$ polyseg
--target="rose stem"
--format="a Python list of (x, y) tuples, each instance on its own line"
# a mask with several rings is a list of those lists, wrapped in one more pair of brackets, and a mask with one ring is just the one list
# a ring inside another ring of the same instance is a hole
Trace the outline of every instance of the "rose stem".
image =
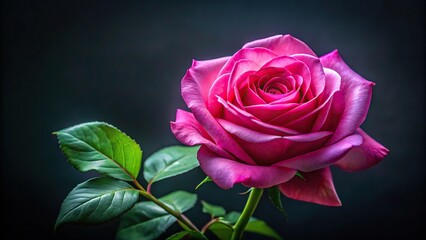
[(246, 227), (258, 204), (259, 200), (260, 200), (263, 193), (263, 189), (259, 188), (253, 188), (250, 194), (243, 211), (233, 228), (234, 229), (231, 240), (240, 240)]
[(173, 216), (180, 222), (182, 223), (191, 230), (199, 232), (201, 231), (187, 218), (182, 214), (179, 212), (175, 211), (166, 205), (154, 196), (144, 190), (140, 190), (139, 193), (146, 198), (162, 208), (167, 212)]

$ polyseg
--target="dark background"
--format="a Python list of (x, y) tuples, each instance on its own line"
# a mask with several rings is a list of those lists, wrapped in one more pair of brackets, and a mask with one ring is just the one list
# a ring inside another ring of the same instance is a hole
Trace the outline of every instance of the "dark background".
[[(89, 1), (2, 1), (1, 71), (2, 77), (1, 182), (2, 239), (113, 239), (118, 225), (118, 220), (99, 226), (66, 225), (53, 232), (53, 227), (61, 202), (75, 185), (95, 175), (94, 173), (79, 173), (68, 164), (51, 132), (86, 121), (99, 120), (111, 123), (137, 140), (147, 156), (159, 148), (178, 143), (169, 129), (169, 121), (174, 120), (176, 108), (186, 108), (180, 96), (180, 81), (193, 58), (199, 60), (231, 55), (246, 42), (278, 34), (289, 33), (305, 42), (320, 56), (338, 48), (345, 60), (353, 69), (376, 84), (368, 117), (362, 127), (373, 137), (390, 149), (390, 154), (381, 164), (363, 172), (347, 173), (333, 168), (335, 186), (344, 206), (335, 208), (284, 199), (288, 220), (275, 209), (265, 197), (261, 202), (254, 216), (264, 219), (286, 239), (411, 239), (424, 237), (425, 201), (425, 143), (424, 12), (424, 1), (357, 1), (307, 2), (265, 1), (214, 2), (210, 4), (184, 1), (172, 1), (168, 4), (135, 2)], [(207, 184), (197, 191), (200, 199), (225, 206), (229, 210), (241, 210), (246, 197), (236, 194), (245, 190), (242, 186), (224, 192), (213, 184)], [(180, 188), (190, 191), (205, 177), (199, 169), (186, 174), (154, 185), (154, 193), (159, 196)], [(208, 220), (199, 204), (187, 214), (199, 227)], [(246, 235), (247, 239), (259, 239), (254, 235)], [(180, 229), (175, 225), (168, 233)]]

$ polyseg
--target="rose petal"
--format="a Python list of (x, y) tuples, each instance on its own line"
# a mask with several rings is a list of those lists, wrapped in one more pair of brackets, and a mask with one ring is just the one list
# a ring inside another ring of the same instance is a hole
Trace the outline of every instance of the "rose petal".
[(288, 136), (274, 135), (258, 132), (251, 129), (246, 128), (223, 119), (218, 119), (218, 122), (223, 126), (225, 130), (243, 140), (249, 142), (257, 143), (268, 142), (277, 139), (284, 139), (289, 140), (295, 142), (309, 142), (318, 140), (334, 133), (328, 131), (316, 132), (298, 135)]
[(357, 133), (363, 137), (363, 143), (359, 146), (353, 148), (341, 159), (334, 164), (340, 168), (346, 171), (357, 171), (366, 169), (371, 167), (375, 165), (381, 161), (389, 152), (389, 150), (380, 144), (363, 131), (362, 129), (358, 128)]
[(307, 152), (311, 152), (322, 147), (333, 133), (331, 132), (318, 132), (292, 136), (272, 135), (254, 131), (249, 129), (222, 119), (218, 119), (219, 123), (231, 134), (232, 134), (241, 147), (252, 156), (253, 160), (260, 165), (271, 165), (279, 161), (306, 153)]
[(265, 142), (269, 142), (275, 139), (279, 139), (284, 138), (280, 136), (267, 134), (255, 131), (230, 122), (223, 119), (218, 119), (218, 121), (222, 126), (225, 130), (234, 135), (245, 141), (258, 143)]
[(301, 53), (304, 53), (315, 56), (317, 55), (304, 43), (298, 39), (290, 35), (277, 35), (274, 36), (250, 42), (244, 45), (243, 48), (248, 48), (263, 47), (269, 49), (275, 53), (279, 55), (289, 55)]
[(176, 121), (171, 123), (171, 129), (176, 138), (183, 144), (191, 146), (198, 145), (202, 144), (207, 146), (210, 150), (221, 156), (229, 158), (234, 158), (232, 156), (211, 141), (210, 138), (203, 128), (200, 125), (194, 117), (193, 114), (182, 110), (178, 109), (176, 115)]
[(333, 95), (329, 100), (319, 111), (312, 128), (311, 132), (313, 132), (320, 131), (322, 128), (327, 119), (328, 116), (329, 118), (329, 113), (331, 108), (334, 97), (338, 92), (337, 92), (333, 94)]
[(252, 48), (248, 49), (242, 49), (240, 50), (231, 57), (226, 63), (220, 71), (219, 74), (220, 75), (231, 72), (236, 62), (244, 59), (246, 60), (250, 60), (256, 63), (260, 66), (274, 58), (278, 56), (277, 55), (269, 50), (264, 48)]
[[(254, 105), (262, 104), (266, 104), (265, 100), (261, 98), (258, 93), (248, 86), (246, 86), (240, 90), (236, 89), (235, 91), (237, 96), (237, 91), (239, 96), (239, 107), (244, 108), (247, 106)], [(244, 99), (241, 99), (240, 95), (244, 95)], [(239, 93), (240, 91), (242, 93), (240, 94)]]
[(214, 81), (212, 86), (209, 91), (208, 98), (208, 108), (212, 115), (212, 116), (216, 117), (221, 114), (222, 107), (224, 107), (218, 101), (218, 96), (223, 97), (221, 98), (226, 98), (227, 92), (227, 88), (229, 80), (230, 74), (228, 73), (223, 75), (222, 75), (217, 79)]
[(332, 106), (332, 109), (344, 109), (340, 116), (338, 114), (332, 114), (336, 111), (331, 112), (330, 118), (340, 118), (334, 135), (330, 142), (330, 143), (334, 143), (347, 136), (355, 132), (365, 119), (367, 115), (371, 99), (372, 93), (373, 82), (368, 81), (356, 73), (345, 63), (336, 50), (320, 58), (321, 62), (324, 67), (332, 69), (338, 73), (341, 77), (342, 84), (341, 85), (341, 92), (342, 98), (338, 99), (334, 99), (333, 104), (339, 104), (344, 106)]
[[(300, 86), (302, 90), (302, 96), (305, 96), (309, 90), (312, 78), (311, 70), (310, 70), (308, 65), (302, 61), (292, 56), (282, 56), (275, 58), (268, 62), (263, 65), (261, 69), (268, 68), (283, 68), (297, 78), (299, 75), (302, 79), (302, 83)], [(322, 73), (322, 70), (315, 66), (314, 70), (321, 70), (317, 73)], [(315, 64), (313, 61), (307, 62), (311, 65)], [(319, 63), (318, 57), (317, 59), (318, 63)]]
[[(324, 68), (325, 77), (326, 81), (326, 85), (323, 93), (319, 96), (320, 100), (321, 98), (319, 106), (309, 112), (305, 112), (301, 106), (299, 111), (304, 111), (304, 115), (287, 123), (284, 122), (285, 126), (292, 129), (296, 129), (300, 131), (306, 130), (310, 131), (313, 129), (320, 128), (318, 125), (325, 123), (325, 118), (329, 115), (320, 114), (322, 115), (316, 113), (320, 112), (325, 106), (327, 108), (332, 99), (336, 92), (340, 90), (341, 83), (341, 79), (339, 75), (333, 70), (326, 68)], [(300, 115), (301, 112), (296, 113), (297, 107), (291, 111), (288, 112), (288, 114)], [(285, 119), (281, 120), (284, 121)]]
[[(217, 78), (220, 70), (224, 65), (228, 61), (229, 57), (224, 57), (222, 58), (214, 59), (210, 60), (200, 61), (193, 60), (192, 66), (188, 71), (192, 77), (199, 87), (201, 93), (203, 98), (207, 100), (208, 93), (213, 83)], [(182, 96), (185, 98), (182, 91)], [(182, 86), (182, 88), (184, 87), (186, 86)]]
[[(206, 104), (206, 98), (203, 97), (203, 92), (207, 91), (202, 88), (207, 87), (210, 89), (210, 86), (206, 86), (202, 79), (199, 78), (203, 76), (198, 69), (203, 66), (198, 66), (198, 68), (191, 68), (186, 74), (182, 80), (181, 87), (182, 95), (187, 105), (191, 110), (195, 118), (217, 145), (231, 153), (239, 159), (250, 164), (254, 164), (254, 162), (251, 158), (238, 144), (219, 124), (208, 110)], [(191, 75), (195, 72), (195, 76)], [(210, 82), (210, 79), (206, 80)]]
[(227, 109), (223, 113), (223, 118), (229, 121), (248, 128), (264, 133), (285, 135), (294, 134), (299, 134), (300, 132), (294, 130), (268, 124), (261, 121), (251, 114), (241, 109), (219, 97), (218, 96), (218, 101)]
[[(264, 122), (270, 123), (278, 126), (282, 126), (284, 124), (272, 122), (272, 120), (276, 119), (281, 116), (280, 120), (286, 116), (287, 116), (286, 113), (300, 106), (300, 104), (298, 103), (281, 103), (279, 104), (262, 104), (246, 106), (244, 109), (251, 114), (257, 118)], [(312, 106), (312, 109), (314, 109), (314, 106)]]
[(295, 80), (301, 76), (296, 76), (296, 79), (292, 76), (287, 76), (284, 78), (276, 77), (272, 78), (268, 83), (268, 87), (279, 89), (284, 93), (276, 94), (263, 91), (258, 91), (258, 96), (265, 101), (263, 104), (267, 103), (272, 104), (277, 104), (290, 102), (294, 103), (295, 102), (299, 102), (300, 98), (300, 85), (297, 85), (298, 81)]
[(358, 146), (362, 144), (362, 137), (357, 134), (353, 134), (336, 143), (320, 149), (315, 151), (304, 154), (279, 162), (273, 165), (286, 167), (296, 169), (301, 171), (308, 172), (326, 167), (334, 163), (340, 159), (348, 153), (353, 147)]
[(302, 124), (297, 123), (300, 119), (304, 119), (318, 112), (340, 88), (341, 83), (340, 76), (335, 71), (328, 69), (322, 69), (321, 65), (318, 59), (305, 55), (297, 55), (296, 57), (307, 62), (310, 66), (312, 81), (311, 85), (312, 89), (310, 89), (314, 97), (308, 101), (300, 104), (300, 105), (285, 113), (282, 113), (276, 117), (270, 120), (270, 124), (286, 126), (302, 131), (307, 131), (307, 127), (311, 130), (311, 125), (306, 123)]
[(235, 98), (237, 102), (240, 106), (244, 106), (240, 97), (240, 93), (239, 89), (243, 87), (241, 86), (246, 86), (248, 82), (248, 76), (259, 69), (259, 68), (258, 64), (250, 60), (244, 59), (243, 60), (237, 61), (234, 66), (231, 72), (230, 79), (228, 83), (227, 92), (227, 97), (226, 99), (231, 102), (233, 102), (234, 98)]
[[(316, 96), (323, 92), (326, 82), (325, 78), (325, 74), (319, 58), (304, 54), (296, 54), (291, 57), (293, 57), (299, 60), (305, 64), (308, 68), (310, 70), (310, 74), (311, 76), (309, 90), (312, 92), (313, 96)], [(306, 81), (306, 79), (303, 80)]]
[(234, 184), (240, 183), (247, 187), (268, 188), (287, 181), (295, 175), (296, 171), (292, 169), (279, 167), (263, 166), (249, 165), (224, 158), (215, 154), (203, 145), (198, 152), (198, 157), (200, 164), (200, 166), (207, 176), (208, 176), (220, 187), (226, 189), (232, 188)]
[(335, 190), (330, 169), (327, 167), (322, 169), (310, 172), (305, 172), (301, 173), (304, 179), (297, 176), (293, 177), (291, 180), (280, 185), (279, 186), (280, 191), (286, 196), (293, 199), (303, 201), (329, 206), (340, 206), (342, 205), (338, 196)]

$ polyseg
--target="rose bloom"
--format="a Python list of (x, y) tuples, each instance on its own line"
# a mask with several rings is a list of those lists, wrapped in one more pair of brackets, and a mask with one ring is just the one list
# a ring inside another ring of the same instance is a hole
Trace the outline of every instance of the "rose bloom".
[[(388, 150), (365, 133), (360, 127), (367, 115), (372, 95), (374, 83), (363, 78), (346, 65), (336, 50), (319, 58), (305, 43), (289, 35), (279, 35), (247, 43), (234, 56), (202, 61), (194, 61), (182, 80), (181, 86), (182, 96), (192, 113), (181, 110), (177, 110), (176, 121), (171, 123), (172, 132), (181, 143), (188, 145), (201, 145), (198, 155), (198, 160), (203, 171), (220, 187), (228, 189), (238, 182), (248, 187), (267, 188), (278, 185), (281, 192), (289, 198), (331, 206), (341, 206), (333, 184), (330, 166), (334, 165), (346, 171), (354, 171), (366, 169), (376, 164), (388, 154)], [(296, 176), (297, 171), (304, 177)]]

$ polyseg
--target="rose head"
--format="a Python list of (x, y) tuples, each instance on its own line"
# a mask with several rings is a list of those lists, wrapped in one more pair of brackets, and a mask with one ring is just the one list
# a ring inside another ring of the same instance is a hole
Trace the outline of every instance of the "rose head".
[[(340, 201), (335, 191), (329, 167), (333, 165), (348, 171), (355, 171), (369, 168), (377, 163), (387, 155), (388, 150), (369, 136), (359, 128), (365, 119), (369, 108), (374, 83), (366, 80), (347, 66), (336, 50), (320, 58), (304, 43), (289, 35), (280, 35), (247, 43), (234, 56), (202, 61), (194, 61), (181, 82), (182, 96), (192, 113), (181, 110), (177, 110), (176, 121), (171, 123), (172, 131), (179, 141), (187, 145), (202, 145), (198, 153), (198, 157), (202, 170), (218, 185), (223, 188), (230, 188), (238, 182), (248, 187), (266, 188), (278, 185), (283, 194), (294, 199), (332, 206), (341, 206)], [(298, 170), (305, 179), (295, 175)]]

